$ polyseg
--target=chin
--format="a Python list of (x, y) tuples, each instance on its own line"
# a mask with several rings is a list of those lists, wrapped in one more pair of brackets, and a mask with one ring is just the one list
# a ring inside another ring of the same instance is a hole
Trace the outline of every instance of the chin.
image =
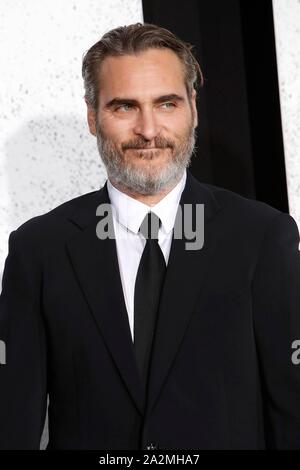
[(155, 162), (151, 163), (149, 163), (145, 165), (139, 165), (135, 166), (135, 170), (139, 173), (139, 169), (143, 174), (147, 174), (149, 176), (155, 177), (155, 176), (159, 175), (162, 171), (166, 169), (167, 165), (163, 163)]

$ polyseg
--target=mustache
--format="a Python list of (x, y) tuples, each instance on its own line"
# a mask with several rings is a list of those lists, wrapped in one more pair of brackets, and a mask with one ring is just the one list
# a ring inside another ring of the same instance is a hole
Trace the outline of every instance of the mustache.
[[(128, 149), (145, 149), (149, 148), (149, 142), (142, 138), (136, 138), (138, 139), (130, 140), (122, 144), (122, 150), (124, 151)], [(170, 147), (172, 149), (174, 148), (174, 144), (172, 140), (166, 139), (162, 137), (156, 137), (154, 140), (154, 147), (163, 149), (166, 148)]]

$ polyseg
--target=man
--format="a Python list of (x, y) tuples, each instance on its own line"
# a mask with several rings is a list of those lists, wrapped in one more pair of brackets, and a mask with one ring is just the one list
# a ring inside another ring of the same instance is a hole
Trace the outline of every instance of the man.
[[(6, 346), (6, 364), (0, 367), (0, 447), (6, 449), (38, 449), (49, 395), (49, 449), (300, 449), (300, 367), (295, 354), (300, 334), (300, 282), (299, 233), (292, 217), (262, 203), (249, 200), (229, 191), (198, 182), (187, 169), (193, 152), (197, 119), (195, 86), (198, 78), (202, 81), (201, 71), (188, 45), (166, 30), (153, 25), (135, 24), (110, 31), (86, 53), (82, 64), (89, 129), (95, 137), (108, 174), (104, 188), (69, 201), (46, 214), (29, 220), (10, 235), (0, 306), (0, 335)], [(204, 245), (193, 247), (188, 245), (191, 222), (204, 228)], [(188, 230), (175, 237), (175, 229), (188, 223)], [(196, 207), (204, 207), (204, 222), (200, 216)], [(104, 236), (106, 226), (114, 236)], [(179, 217), (187, 211), (189, 218)]]

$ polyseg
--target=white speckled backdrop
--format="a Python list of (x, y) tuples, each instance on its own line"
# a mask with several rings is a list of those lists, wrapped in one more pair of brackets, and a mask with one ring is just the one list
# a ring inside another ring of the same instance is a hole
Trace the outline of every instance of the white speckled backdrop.
[(89, 134), (86, 121), (83, 85), (81, 75), (81, 62), (83, 53), (100, 38), (105, 31), (120, 25), (143, 21), (141, 0), (1, 0), (0, 15), (1, 72), (0, 103), (0, 287), (5, 257), (7, 253), (9, 233), (31, 217), (44, 213), (63, 202), (79, 195), (100, 188), (106, 179), (106, 172), (98, 155), (95, 138)]
[(278, 67), (282, 118), (284, 139), (285, 155), (290, 211), (300, 227), (300, 0), (273, 0), (274, 18)]
[[(114, 27), (143, 20), (142, 0), (1, 0), (0, 15), (1, 72), (0, 103), (0, 287), (4, 263), (7, 253), (8, 234), (31, 217), (41, 214), (74, 197), (99, 188), (106, 180), (106, 172), (98, 155), (95, 138), (90, 135), (87, 127), (81, 73), (81, 62), (83, 53), (101, 37), (104, 32)], [(42, 448), (46, 446), (47, 438), (46, 428), (42, 440)]]

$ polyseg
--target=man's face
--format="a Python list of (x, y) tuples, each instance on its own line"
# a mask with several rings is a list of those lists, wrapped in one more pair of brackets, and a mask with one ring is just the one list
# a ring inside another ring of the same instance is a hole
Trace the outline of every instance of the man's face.
[(101, 65), (100, 76), (99, 107), (96, 115), (88, 104), (88, 120), (91, 133), (97, 136), (97, 143), (101, 157), (106, 167), (110, 180), (134, 192), (141, 194), (154, 194), (163, 190), (178, 180), (189, 163), (195, 145), (195, 128), (197, 124), (197, 113), (195, 101), (195, 94), (189, 99), (186, 91), (183, 68), (179, 59), (174, 52), (168, 49), (150, 49), (136, 55), (129, 55), (118, 57), (107, 57)]

